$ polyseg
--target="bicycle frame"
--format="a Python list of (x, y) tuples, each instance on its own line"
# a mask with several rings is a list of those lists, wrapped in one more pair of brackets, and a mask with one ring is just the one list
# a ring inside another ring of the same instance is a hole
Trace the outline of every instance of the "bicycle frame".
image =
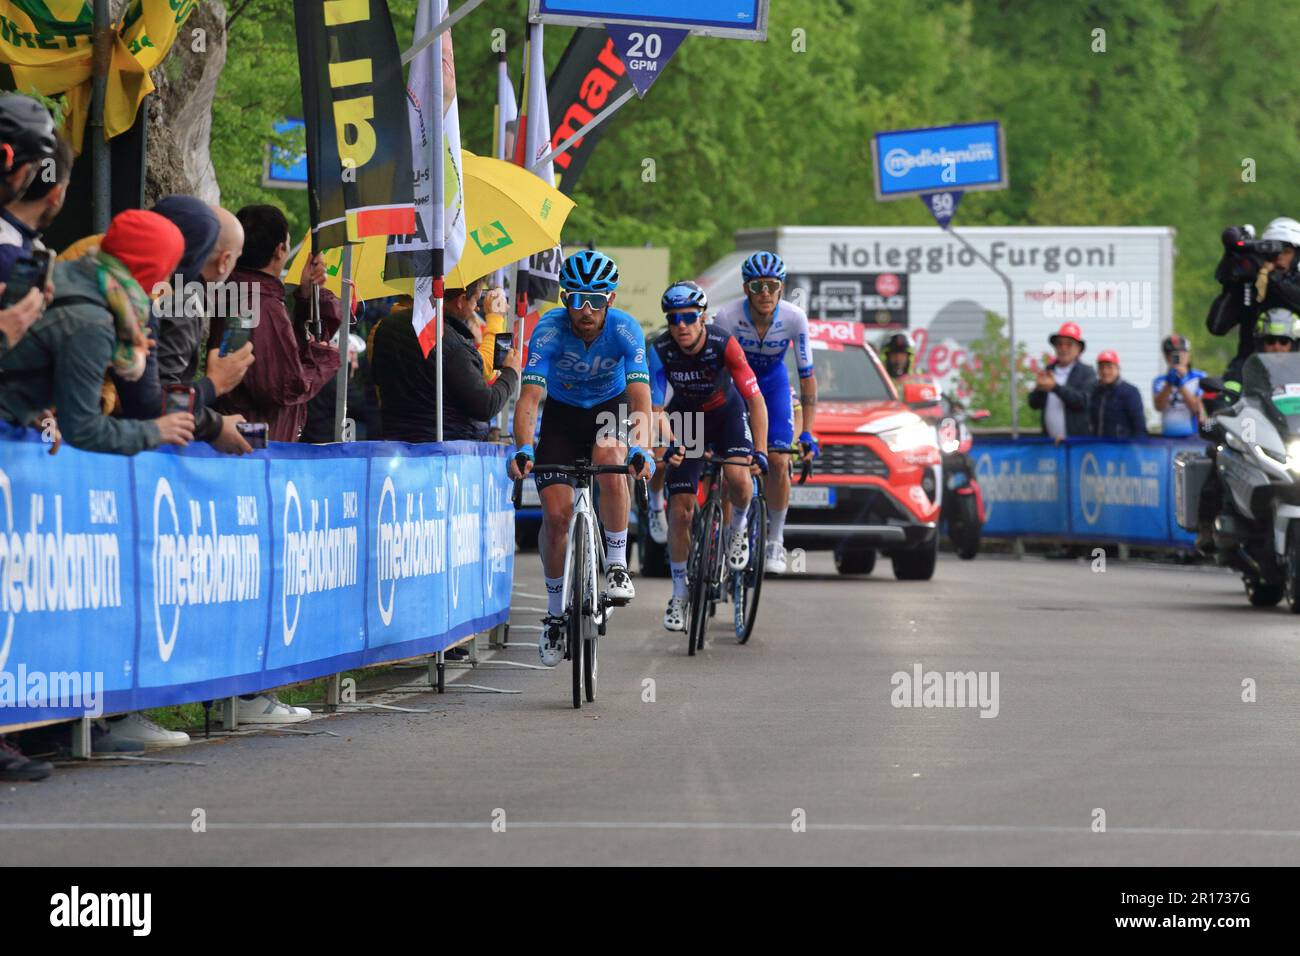
[(563, 573), (564, 577), (563, 607), (568, 608), (571, 602), (570, 581), (574, 553), (573, 549), (574, 531), (579, 522), (584, 522), (588, 532), (585, 536), (588, 554), (587, 566), (590, 570), (588, 583), (595, 605), (592, 609), (593, 618), (598, 625), (604, 620), (605, 609), (599, 599), (599, 581), (605, 570), (604, 548), (597, 546), (598, 524), (592, 502), (591, 487), (575, 488), (575, 499), (567, 530), (567, 540)]

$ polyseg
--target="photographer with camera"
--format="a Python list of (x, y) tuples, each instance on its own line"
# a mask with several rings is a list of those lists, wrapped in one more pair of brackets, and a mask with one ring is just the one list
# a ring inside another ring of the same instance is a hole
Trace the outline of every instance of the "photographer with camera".
[(1268, 309), (1279, 308), (1300, 311), (1300, 274), (1297, 270), (1297, 252), (1300, 248), (1300, 222), (1286, 217), (1273, 219), (1257, 240), (1251, 226), (1230, 226), (1221, 234), (1225, 252), (1216, 270), (1216, 278), (1224, 289), (1213, 301), (1206, 319), (1207, 329), (1214, 335), (1227, 335), (1235, 326), (1239, 331), (1239, 346), (1223, 378), (1239, 382), (1242, 362), (1257, 350), (1256, 327), (1260, 315)]

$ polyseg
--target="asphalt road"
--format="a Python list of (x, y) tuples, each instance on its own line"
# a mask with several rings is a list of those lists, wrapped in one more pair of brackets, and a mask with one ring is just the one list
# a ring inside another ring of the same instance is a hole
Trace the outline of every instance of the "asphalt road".
[[(602, 645), (600, 699), (577, 712), (570, 707), (567, 669), (482, 668), (457, 680), (519, 692), (510, 696), (470, 690), (405, 696), (400, 703), (429, 713), (355, 712), (296, 726), (340, 736), (261, 733), (166, 752), (206, 766), (103, 763), (61, 769), (45, 783), (0, 786), (0, 858), (10, 864), (760, 864), (1295, 864), (1300, 862), (1300, 617), (1249, 608), (1236, 579), (1221, 572), (1112, 563), (1100, 574), (1087, 563), (983, 557), (969, 564), (945, 557), (932, 583), (897, 583), (884, 561), (871, 577), (837, 578), (827, 554), (813, 554), (806, 573), (768, 582), (757, 632), (748, 646), (737, 646), (720, 619), (702, 656), (687, 658), (684, 637), (660, 629), (668, 582), (637, 579), (638, 602), (617, 614)], [(996, 716), (981, 717), (979, 707), (895, 707), (895, 673), (922, 671), (998, 672)], [(534, 624), (543, 591), (536, 556), (520, 554), (514, 622)], [(511, 648), (497, 658), (535, 664), (535, 649)], [(1257, 701), (1242, 702), (1245, 679), (1255, 681)], [(191, 832), (196, 808), (204, 811), (206, 833)], [(535, 641), (537, 631), (514, 632), (513, 640)]]

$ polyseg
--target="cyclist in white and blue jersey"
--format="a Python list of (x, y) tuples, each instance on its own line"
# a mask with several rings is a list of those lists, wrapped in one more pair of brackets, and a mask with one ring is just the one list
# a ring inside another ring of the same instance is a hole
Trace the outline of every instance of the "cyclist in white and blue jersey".
[(792, 394), (784, 360), (787, 349), (794, 348), (804, 429), (798, 437), (804, 455), (818, 456), (820, 447), (813, 431), (817, 389), (806, 314), (799, 306), (781, 300), (787, 269), (778, 254), (764, 251), (754, 253), (741, 265), (745, 297), (726, 304), (714, 315), (713, 322), (738, 340), (755, 374), (768, 411), (768, 451), (771, 461), (766, 492), (769, 508), (769, 527), (765, 569), (769, 573), (785, 573), (786, 565), (783, 535), (790, 494), (788, 456), (776, 450), (793, 445), (794, 425)]
[[(620, 275), (612, 258), (593, 250), (583, 250), (566, 259), (559, 276), (563, 305), (542, 315), (531, 337), (514, 420), (514, 436), (533, 436), (539, 402), (547, 398), (536, 448), (524, 443), (515, 451), (527, 459), (521, 472), (513, 456), (509, 467), (512, 479), (534, 473), (543, 513), (539, 544), (549, 602), (538, 649), (544, 666), (559, 664), (564, 624), (563, 579), (568, 530), (573, 505), (572, 478), (546, 469), (548, 465), (571, 465), (580, 458), (597, 465), (616, 465), (642, 455), (642, 474), (653, 471), (647, 432), (652, 407), (644, 332), (630, 314), (612, 307)], [(636, 595), (625, 564), (629, 505), (627, 481), (619, 475), (599, 475), (599, 513), (605, 529), (607, 595), (615, 604), (626, 604)], [(631, 418), (635, 431), (629, 437), (625, 423)]]

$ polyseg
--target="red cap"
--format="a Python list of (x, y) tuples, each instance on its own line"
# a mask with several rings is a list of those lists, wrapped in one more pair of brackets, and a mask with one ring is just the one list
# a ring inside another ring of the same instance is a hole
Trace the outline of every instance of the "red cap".
[(1049, 343), (1055, 346), (1057, 338), (1062, 337), (1072, 339), (1078, 342), (1081, 347), (1086, 347), (1080, 327), (1075, 322), (1065, 322), (1055, 334), (1049, 337)]
[(1098, 364), (1105, 363), (1115, 364), (1118, 368), (1120, 364), (1118, 354), (1113, 350), (1105, 350), (1099, 354), (1096, 360)]
[(122, 212), (113, 218), (100, 245), (101, 250), (121, 261), (147, 294), (151, 295), (156, 284), (170, 280), (184, 252), (184, 239), (178, 227), (164, 216), (153, 212), (133, 209)]

